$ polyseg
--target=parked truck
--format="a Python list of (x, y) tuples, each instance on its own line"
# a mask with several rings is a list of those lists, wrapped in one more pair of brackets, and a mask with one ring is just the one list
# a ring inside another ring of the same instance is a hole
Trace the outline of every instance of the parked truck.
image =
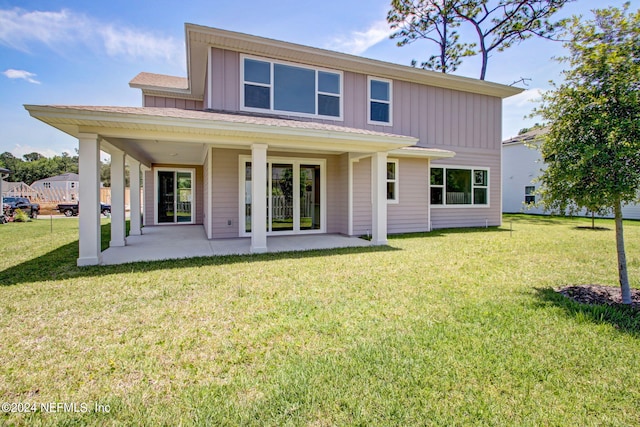
[[(63, 214), (68, 217), (75, 216), (79, 215), (79, 203), (72, 204), (57, 204), (57, 211)], [(100, 211), (103, 215), (108, 216), (111, 212), (111, 205), (103, 203), (100, 203)]]
[(15, 210), (19, 209), (25, 213), (31, 218), (36, 219), (40, 211), (40, 205), (36, 203), (31, 203), (29, 199), (24, 197), (4, 197), (2, 200), (4, 204), (3, 209), (4, 214), (9, 217), (13, 216)]

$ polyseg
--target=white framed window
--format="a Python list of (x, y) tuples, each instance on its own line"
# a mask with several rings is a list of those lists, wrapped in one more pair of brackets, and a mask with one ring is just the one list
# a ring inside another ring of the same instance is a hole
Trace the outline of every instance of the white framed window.
[(393, 113), (392, 106), (392, 80), (379, 78), (368, 76), (367, 91), (368, 96), (367, 109), (367, 118), (369, 124), (384, 125), (391, 126)]
[(343, 121), (343, 74), (339, 71), (317, 68), (291, 63), (241, 55), (241, 110), (259, 112), (271, 112), (288, 114), (305, 117), (319, 117)]
[(534, 204), (535, 202), (535, 193), (534, 195), (535, 190), (535, 186), (525, 186), (525, 203), (528, 204)]
[(49, 182), (44, 182), (43, 185), (44, 188), (51, 188), (51, 183)]
[(399, 201), (399, 160), (397, 159), (393, 159), (387, 161), (387, 185), (386, 190), (388, 203), (398, 203)]
[(465, 207), (473, 206), (476, 207), (489, 207), (489, 178), (490, 168), (458, 166), (442, 166), (438, 165), (430, 168), (430, 202), (432, 206)]

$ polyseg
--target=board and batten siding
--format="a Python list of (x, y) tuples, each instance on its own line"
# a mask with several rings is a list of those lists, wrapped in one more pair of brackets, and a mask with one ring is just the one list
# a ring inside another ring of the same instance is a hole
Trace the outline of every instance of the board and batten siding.
[(155, 204), (155, 192), (157, 191), (155, 179), (156, 173), (156, 168), (195, 169), (195, 205), (194, 209), (195, 213), (195, 224), (203, 224), (203, 219), (204, 213), (203, 206), (204, 194), (203, 190), (204, 184), (203, 165), (187, 165), (165, 164), (152, 164), (151, 170), (145, 172), (144, 210), (144, 222), (146, 226), (157, 225), (155, 221), (155, 209), (157, 208)]
[[(441, 88), (393, 79), (393, 95), (392, 99), (393, 113), (392, 126), (372, 125), (367, 123), (367, 74), (343, 72), (343, 120), (334, 120), (323, 118), (305, 118), (305, 120), (410, 136), (419, 138), (418, 145), (426, 147), (449, 148), (455, 151), (457, 147), (481, 149), (499, 150), (501, 143), (501, 114), (502, 102), (500, 98)], [(210, 107), (215, 110), (228, 111), (240, 111), (240, 53), (216, 48), (212, 48), (212, 71), (209, 84), (211, 94)], [(279, 116), (288, 117), (283, 113), (278, 113)], [(292, 115), (298, 120), (302, 118)]]
[(204, 105), (203, 101), (186, 99), (174, 98), (158, 96), (146, 95), (144, 96), (143, 105), (145, 107), (168, 108), (175, 108), (187, 110), (198, 110), (200, 111), (204, 109)]

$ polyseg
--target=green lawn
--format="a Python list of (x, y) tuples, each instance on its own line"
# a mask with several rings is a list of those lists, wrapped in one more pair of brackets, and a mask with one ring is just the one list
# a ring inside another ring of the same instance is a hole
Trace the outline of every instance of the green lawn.
[[(0, 225), (0, 402), (57, 403), (75, 404), (77, 412), (0, 414), (0, 424), (35, 425), (399, 425), (627, 426), (640, 424), (640, 316), (627, 310), (584, 307), (561, 298), (550, 288), (570, 284), (617, 284), (613, 222), (599, 219), (595, 224), (611, 230), (580, 229), (591, 221), (508, 215), (502, 228), (455, 230), (391, 237), (388, 247), (184, 260), (77, 269), (77, 219), (53, 220), (42, 218), (30, 223)], [(640, 222), (625, 224), (631, 286), (640, 285)], [(95, 413), (96, 403), (110, 410)]]

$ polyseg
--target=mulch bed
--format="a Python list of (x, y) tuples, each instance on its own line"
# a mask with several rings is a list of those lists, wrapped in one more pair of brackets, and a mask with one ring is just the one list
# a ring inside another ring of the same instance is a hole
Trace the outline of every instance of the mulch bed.
[[(614, 306), (618, 306), (622, 305), (621, 295), (621, 291), (619, 287), (614, 287), (598, 285), (581, 285), (579, 286), (569, 286), (553, 289), (557, 292), (577, 302), (585, 304), (592, 304)], [(640, 290), (636, 289), (631, 289), (632, 304), (630, 306), (635, 309), (640, 311)]]

